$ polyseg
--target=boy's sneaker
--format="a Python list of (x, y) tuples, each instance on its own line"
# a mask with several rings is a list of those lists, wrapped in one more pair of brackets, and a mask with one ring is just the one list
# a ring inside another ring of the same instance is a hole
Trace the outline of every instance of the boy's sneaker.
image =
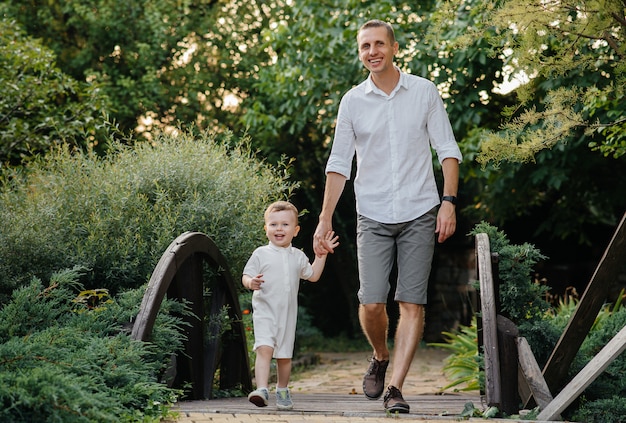
[(370, 365), (363, 379), (363, 390), (366, 397), (372, 400), (379, 399), (383, 392), (385, 376), (389, 361), (385, 360), (380, 361), (372, 357), (370, 360)]
[(290, 410), (293, 408), (293, 404), (290, 393), (289, 388), (282, 390), (276, 390), (276, 405), (277, 409), (284, 410)]
[(389, 386), (387, 391), (384, 397), (384, 407), (387, 412), (392, 413), (409, 413), (410, 406), (403, 398), (400, 390), (393, 386)]
[(257, 389), (252, 392), (248, 395), (248, 400), (255, 405), (259, 407), (264, 407), (268, 405), (269, 395), (268, 389), (264, 388), (260, 388), (262, 389)]

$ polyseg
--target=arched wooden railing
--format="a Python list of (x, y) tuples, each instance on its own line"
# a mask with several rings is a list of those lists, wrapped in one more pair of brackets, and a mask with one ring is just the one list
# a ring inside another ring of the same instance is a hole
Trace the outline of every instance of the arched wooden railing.
[[(160, 306), (165, 297), (188, 300), (195, 317), (187, 319), (186, 339), (184, 352), (173, 359), (170, 371), (172, 377), (168, 384), (173, 387), (181, 387), (191, 384), (190, 399), (211, 399), (215, 373), (219, 367), (219, 389), (241, 388), (245, 391), (252, 391), (252, 385), (244, 327), (236, 288), (226, 261), (213, 241), (203, 233), (195, 232), (186, 232), (175, 239), (163, 254), (150, 279), (132, 330), (132, 338), (146, 342), (150, 338)], [(221, 330), (218, 326), (205, 324), (205, 317), (218, 318), (226, 305), (229, 319), (232, 323), (228, 331), (221, 336)], [(210, 301), (205, 303), (205, 263), (212, 267), (216, 280), (210, 291)]]

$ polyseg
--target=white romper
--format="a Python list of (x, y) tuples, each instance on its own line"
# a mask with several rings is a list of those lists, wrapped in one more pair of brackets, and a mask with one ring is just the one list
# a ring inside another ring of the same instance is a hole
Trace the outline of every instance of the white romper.
[(282, 248), (271, 243), (258, 248), (253, 252), (244, 269), (243, 273), (252, 277), (262, 274), (264, 281), (260, 290), (255, 290), (252, 297), (253, 317), (253, 322), (255, 338), (254, 351), (262, 344), (274, 348), (273, 358), (292, 358), (295, 339), (298, 303), (298, 295), (300, 279), (308, 280), (313, 274), (313, 268), (308, 258), (304, 252), (292, 246)]

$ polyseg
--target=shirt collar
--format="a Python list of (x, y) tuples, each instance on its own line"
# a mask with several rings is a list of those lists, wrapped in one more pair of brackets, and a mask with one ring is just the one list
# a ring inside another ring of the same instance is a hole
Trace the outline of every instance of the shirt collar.
[[(402, 88), (408, 89), (409, 85), (408, 84), (408, 79), (407, 75), (403, 72), (397, 66), (393, 66), (399, 71), (400, 77), (398, 83), (392, 92), (390, 96), (393, 96), (396, 91)], [(365, 93), (368, 94), (372, 92), (379, 94), (384, 93), (378, 88), (376, 86), (373, 82), (371, 72), (365, 82)]]
[(270, 241), (268, 244), (271, 249), (277, 251), (289, 251), (291, 247), (291, 243), (289, 246), (285, 247), (281, 247), (274, 244)]

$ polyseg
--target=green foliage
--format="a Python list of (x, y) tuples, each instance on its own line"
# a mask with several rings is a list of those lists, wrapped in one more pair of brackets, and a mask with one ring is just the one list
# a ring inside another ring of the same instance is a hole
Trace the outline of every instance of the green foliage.
[(549, 307), (545, 297), (548, 287), (532, 281), (531, 277), (534, 267), (538, 261), (546, 258), (533, 245), (526, 243), (519, 245), (512, 245), (504, 233), (486, 222), (481, 222), (475, 226), (469, 235), (475, 235), (479, 233), (486, 233), (489, 238), (491, 253), (497, 253), (499, 258), (498, 267), (500, 300), (503, 314), (518, 324), (524, 321), (540, 319)]
[[(478, 8), (484, 13), (470, 33), (460, 44), (486, 37), (495, 47), (505, 51), (511, 77), (524, 77), (531, 81), (518, 88), (519, 106), (511, 109), (505, 115), (514, 119), (504, 125), (503, 130), (487, 135), (483, 143), (481, 158), (482, 162), (509, 160), (530, 161), (538, 151), (552, 147), (559, 142), (566, 142), (576, 128), (586, 129), (595, 149), (600, 149), (604, 154), (619, 157), (624, 154), (624, 113), (626, 109), (623, 101), (626, 76), (624, 61), (626, 54), (626, 23), (623, 18), (623, 1), (613, 0), (600, 2), (595, 0), (542, 3), (533, 0), (515, 1), (505, 0), (498, 3), (478, 1)], [(461, 19), (467, 12), (461, 7), (467, 2), (456, 0), (447, 10), (447, 20)], [(601, 136), (594, 139), (594, 132)]]
[(571, 417), (576, 421), (591, 423), (622, 423), (626, 422), (626, 398), (619, 395), (612, 395), (614, 396), (591, 402), (582, 401), (581, 408)]
[(124, 131), (135, 130), (140, 116), (147, 115), (170, 124), (177, 121), (194, 122), (201, 111), (214, 107), (211, 101), (203, 101), (207, 93), (211, 99), (218, 97), (212, 87), (219, 88), (219, 83), (214, 85), (212, 62), (219, 66), (210, 46), (203, 38), (214, 22), (206, 16), (212, 2), (200, 1), (151, 1), (97, 0), (87, 4), (80, 0), (55, 1), (21, 0), (4, 1), (6, 15), (17, 21), (30, 35), (39, 39), (56, 54), (60, 70), (78, 80), (98, 80), (110, 104), (110, 111)]
[[(520, 331), (524, 337), (528, 326), (529, 335), (540, 334), (548, 338), (554, 331), (546, 330), (534, 332), (534, 328), (541, 327), (550, 306), (544, 299), (547, 288), (534, 282), (531, 278), (533, 267), (538, 261), (545, 258), (535, 247), (529, 244), (512, 245), (504, 232), (485, 222), (481, 222), (475, 226), (470, 235), (484, 233), (488, 235), (490, 244), (490, 252), (498, 254), (499, 260), (497, 269), (500, 282), (499, 288), (501, 313), (507, 316), (520, 327)], [(468, 327), (462, 326), (459, 331), (443, 333), (445, 342), (430, 344), (451, 350), (452, 355), (445, 360), (444, 372), (451, 381), (443, 390), (465, 385), (461, 390), (476, 390), (485, 384), (482, 357), (478, 350), (476, 320)], [(545, 349), (553, 345), (555, 340), (546, 346), (545, 342), (538, 345)], [(534, 352), (534, 345), (529, 341)]]
[(45, 153), (53, 146), (63, 144), (82, 149), (91, 148), (103, 149), (106, 136), (114, 132), (112, 126), (104, 119), (105, 100), (97, 85), (81, 82), (65, 74), (57, 67), (54, 53), (39, 41), (25, 35), (14, 21), (9, 20), (2, 14), (3, 8), (0, 4), (0, 93), (0, 164), (6, 162), (15, 166), (33, 155)]
[[(601, 349), (624, 327), (626, 327), (626, 308), (620, 307), (615, 311), (607, 306), (601, 311), (594, 327), (582, 345), (576, 360), (573, 364), (571, 374), (575, 374), (581, 370), (587, 362), (600, 352)], [(626, 396), (626, 359), (620, 356), (604, 371), (600, 377), (590, 385), (585, 392), (585, 396), (588, 401), (604, 398), (608, 398), (614, 395)]]
[(15, 422), (49, 421), (80, 422), (105, 421), (138, 422), (158, 421), (169, 414), (169, 409), (177, 394), (159, 382), (170, 356), (182, 349), (181, 320), (170, 312), (184, 312), (182, 305), (166, 301), (155, 326), (156, 336), (151, 344), (131, 340), (127, 326), (130, 317), (137, 314), (143, 290), (128, 291), (116, 299), (110, 299), (102, 308), (90, 310), (86, 307), (80, 313), (81, 301), (75, 301), (80, 288), (78, 281), (81, 269), (74, 269), (53, 274), (46, 288), (39, 279), (33, 279), (30, 284), (14, 291), (10, 302), (0, 308), (0, 420)]
[(442, 332), (445, 342), (439, 343), (432, 343), (428, 346), (438, 347), (450, 350), (451, 355), (446, 358), (443, 369), (446, 376), (452, 382), (442, 388), (443, 391), (454, 388), (460, 391), (477, 391), (484, 387), (484, 372), (479, 370), (483, 367), (482, 360), (482, 355), (479, 355), (477, 345), (478, 342), (476, 321), (474, 318), (470, 326), (461, 326), (458, 331), (450, 332)]
[(475, 417), (481, 417), (485, 419), (498, 417), (499, 411), (497, 407), (492, 406), (488, 407), (484, 410), (478, 408), (471, 402), (467, 402), (464, 406), (464, 408), (461, 413), (460, 416), (465, 419), (469, 419)]
[[(433, 17), (433, 33), (453, 51), (461, 51), (488, 43), (481, 51), (500, 61), (498, 74), (509, 90), (508, 100), (516, 103), (496, 103), (498, 97), (493, 95), (487, 99), (494, 113), (471, 128), (462, 141), (466, 171), (462, 190), (474, 197), (463, 213), (475, 221), (487, 220), (502, 227), (523, 225), (533, 228), (532, 239), (574, 245), (591, 245), (599, 232), (616, 225), (626, 207), (624, 186), (612, 182), (626, 177), (624, 116), (626, 112), (626, 104), (623, 100), (626, 74), (624, 65), (625, 31), (622, 2), (615, 0), (604, 2), (591, 1), (537, 2), (533, 0), (517, 1), (456, 0), (443, 2)], [(480, 168), (473, 167), (480, 162)]]
[(114, 294), (121, 288), (138, 287), (146, 282), (167, 246), (180, 234), (187, 231), (199, 231), (211, 236), (227, 259), (232, 274), (239, 274), (252, 250), (264, 242), (262, 212), (270, 201), (288, 197), (295, 185), (287, 181), (287, 167), (272, 167), (256, 160), (246, 145), (247, 139), (236, 143), (230, 135), (218, 139), (206, 133), (196, 136), (185, 133), (178, 135), (159, 134), (151, 144), (137, 144), (132, 148), (114, 145), (115, 152), (103, 159), (91, 154), (73, 154), (61, 148), (23, 170), (4, 175), (4, 183), (0, 191), (0, 290), (5, 296), (34, 276), (44, 279), (57, 269), (81, 266), (90, 270), (81, 277), (86, 288), (108, 288)]

